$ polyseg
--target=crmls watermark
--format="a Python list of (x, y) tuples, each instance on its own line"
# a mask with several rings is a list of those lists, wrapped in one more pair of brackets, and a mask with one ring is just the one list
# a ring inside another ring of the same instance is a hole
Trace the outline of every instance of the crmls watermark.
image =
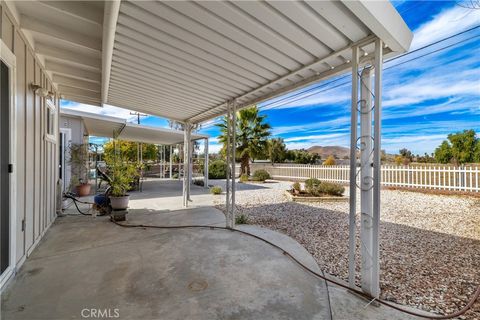
[(115, 318), (119, 318), (120, 314), (119, 309), (115, 308), (114, 309), (108, 308), (103, 309), (97, 308), (85, 308), (81, 310), (81, 314), (82, 318), (91, 319), (100, 319)]

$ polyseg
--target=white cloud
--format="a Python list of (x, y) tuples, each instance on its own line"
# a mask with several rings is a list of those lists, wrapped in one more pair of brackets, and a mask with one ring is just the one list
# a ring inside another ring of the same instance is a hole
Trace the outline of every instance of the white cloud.
[(480, 10), (472, 10), (458, 6), (454, 6), (439, 13), (432, 19), (422, 25), (414, 31), (414, 36), (411, 47), (411, 51), (415, 49), (452, 35), (459, 32), (478, 25), (480, 18)]
[(338, 128), (342, 127), (350, 122), (350, 116), (347, 117), (340, 117), (333, 119), (329, 120), (303, 124), (299, 125), (286, 126), (282, 126), (274, 127), (272, 131), (272, 135), (276, 136), (287, 133), (296, 133), (308, 131), (309, 133), (320, 130), (324, 132), (326, 131), (331, 132)]
[(302, 136), (290, 137), (283, 140), (287, 143), (288, 142), (307, 141), (314, 141), (318, 142), (324, 140), (329, 140), (340, 137), (344, 137), (346, 135), (342, 133), (335, 133), (333, 134), (326, 134), (312, 135)]
[(395, 153), (399, 150), (406, 147), (414, 153), (418, 154), (422, 154), (426, 152), (431, 153), (442, 141), (446, 139), (447, 134), (437, 134), (433, 135), (424, 135), (402, 136), (398, 136), (394, 138), (382, 138), (382, 149), (384, 149), (389, 153)]

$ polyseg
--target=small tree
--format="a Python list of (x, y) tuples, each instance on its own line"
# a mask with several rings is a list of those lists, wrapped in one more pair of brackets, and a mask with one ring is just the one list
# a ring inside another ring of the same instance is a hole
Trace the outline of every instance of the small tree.
[(84, 144), (78, 144), (72, 143), (69, 148), (70, 158), (69, 162), (71, 165), (71, 169), (72, 175), (70, 183), (69, 190), (71, 190), (78, 184), (84, 184), (88, 183), (88, 175), (89, 171), (88, 158), (88, 145)]
[(331, 166), (336, 164), (336, 162), (334, 156), (330, 155), (323, 163), (323, 165), (326, 165)]
[(268, 141), (268, 156), (272, 164), (284, 162), (287, 156), (287, 151), (286, 146), (282, 138), (273, 138)]
[[(254, 106), (249, 108), (243, 109), (236, 113), (236, 154), (240, 157), (241, 165), (240, 173), (250, 175), (250, 160), (253, 159), (258, 158), (267, 147), (267, 139), (270, 134), (270, 125), (266, 121), (266, 115), (260, 115), (257, 106)], [(223, 144), (221, 152), (224, 156), (225, 155), (228, 136), (227, 129), (228, 121), (232, 121), (224, 117), (222, 123), (217, 125), (220, 129), (221, 132), (218, 138), (219, 142)]]
[(480, 139), (478, 139), (475, 147), (474, 156), (474, 162), (480, 163)]
[(442, 142), (440, 146), (436, 148), (434, 153), (436, 161), (440, 163), (448, 163), (451, 161), (452, 157), (452, 152), (450, 144), (446, 140)]
[(396, 155), (395, 157), (395, 161), (396, 165), (402, 165), (403, 163), (404, 158), (400, 155)]
[[(114, 142), (113, 140), (104, 144), (104, 154), (106, 158), (115, 158), (115, 144), (117, 149), (117, 156), (124, 161), (133, 162), (137, 162), (137, 154), (138, 150), (136, 142), (118, 140)], [(158, 155), (158, 149), (156, 145), (143, 143), (141, 144), (142, 150), (142, 160), (155, 160)]]
[(409, 162), (413, 161), (413, 155), (411, 151), (405, 148), (404, 148), (400, 150), (399, 149), (399, 154), (404, 158), (409, 160)]
[(474, 158), (474, 153), (477, 142), (476, 134), (474, 130), (465, 130), (462, 132), (458, 132), (454, 134), (449, 134), (448, 139), (451, 144), (451, 148), (452, 156), (454, 163), (458, 164), (462, 164), (466, 163), (473, 162)]

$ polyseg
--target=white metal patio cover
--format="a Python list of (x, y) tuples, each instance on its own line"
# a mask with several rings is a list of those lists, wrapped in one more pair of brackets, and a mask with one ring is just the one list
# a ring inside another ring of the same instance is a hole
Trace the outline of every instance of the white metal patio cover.
[[(35, 51), (45, 62), (45, 67), (57, 88), (66, 99), (98, 105), (106, 103), (183, 122), (186, 126), (184, 141), (185, 149), (184, 206), (188, 203), (190, 183), (191, 124), (200, 123), (227, 113), (232, 120), (228, 129), (234, 137), (235, 114), (232, 110), (252, 105), (347, 71), (352, 72), (352, 121), (350, 179), (351, 190), (349, 244), (349, 284), (355, 287), (355, 203), (356, 177), (357, 117), (360, 110), (360, 118), (362, 154), (361, 158), (362, 184), (368, 184), (368, 188), (361, 188), (362, 208), (361, 240), (362, 262), (362, 289), (377, 298), (379, 293), (379, 256), (378, 244), (380, 200), (380, 139), (382, 64), (384, 57), (401, 54), (409, 49), (413, 35), (399, 14), (389, 1), (346, 0), (304, 1), (115, 1), (101, 2), (53, 1), (49, 2), (27, 1), (7, 2), (9, 7), (32, 42)], [(235, 183), (229, 182), (229, 173), (234, 173), (234, 148), (227, 142), (227, 226), (234, 226)], [(375, 73), (375, 90), (370, 90), (373, 69)], [(359, 66), (371, 66), (363, 70), (359, 87)], [(373, 109), (375, 129), (371, 130)], [(360, 86), (361, 100), (357, 94)], [(375, 103), (371, 104), (373, 91)]]
[[(113, 138), (115, 134), (118, 139), (127, 141), (167, 145), (172, 145), (184, 143), (184, 132), (182, 131), (136, 124), (126, 122), (126, 120), (121, 118), (80, 111), (76, 110), (61, 108), (61, 115), (73, 117), (82, 119), (90, 136)], [(208, 139), (208, 135), (192, 134), (191, 140)]]
[(374, 37), (380, 38), (386, 46), (384, 55), (394, 55), (408, 50), (413, 35), (389, 1), (193, 1), (8, 1), (7, 5), (18, 20), (21, 28), (31, 40), (35, 51), (45, 63), (45, 68), (65, 99), (99, 106), (106, 103), (176, 120), (195, 122), (204, 121), (226, 113), (226, 101), (236, 99), (238, 107), (250, 105), (350, 69), (351, 61), (351, 47), (358, 43), (362, 55), (372, 53)]

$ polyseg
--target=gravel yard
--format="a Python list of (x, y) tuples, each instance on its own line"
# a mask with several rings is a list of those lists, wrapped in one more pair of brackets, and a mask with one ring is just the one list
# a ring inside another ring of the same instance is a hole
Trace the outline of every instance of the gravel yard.
[[(425, 194), (406, 191), (382, 190), (382, 206), (380, 232), (381, 280), (381, 298), (436, 313), (451, 313), (464, 306), (480, 282), (480, 199), (465, 197)], [(259, 225), (285, 233), (298, 241), (313, 255), (323, 270), (344, 280), (348, 280), (348, 202), (314, 203), (300, 203), (288, 202), (283, 192), (291, 186), (290, 182), (274, 182), (262, 184), (237, 184), (236, 200), (238, 213), (243, 213), (249, 215), (249, 223)], [(462, 319), (480, 319), (480, 301), (477, 301), (473, 309), (466, 314)], [(359, 281), (359, 241), (357, 233), (357, 281)], [(215, 204), (222, 208), (225, 200), (224, 196), (215, 198)], [(357, 221), (357, 232), (359, 229), (359, 215)]]

